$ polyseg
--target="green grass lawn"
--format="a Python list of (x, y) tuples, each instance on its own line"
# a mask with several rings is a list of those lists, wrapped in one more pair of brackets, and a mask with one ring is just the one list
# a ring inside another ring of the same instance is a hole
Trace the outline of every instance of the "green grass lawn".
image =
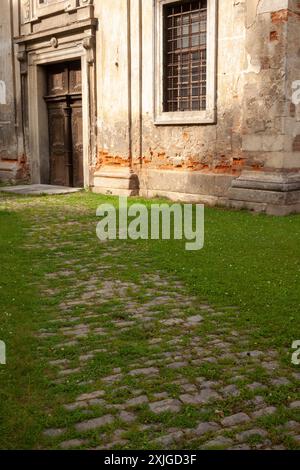
[[(85, 279), (87, 269), (91, 276), (94, 269), (109, 261), (109, 276), (120, 276), (127, 282), (141, 281), (144, 275), (159, 273), (176, 279), (184, 285), (187, 296), (195, 296), (214, 307), (216, 311), (235, 306), (240, 310), (232, 326), (243, 338), (246, 333), (252, 349), (264, 351), (276, 350), (283, 371), (289, 374), (300, 372), (300, 367), (291, 365), (292, 341), (300, 339), (300, 215), (282, 218), (211, 208), (205, 209), (205, 245), (203, 250), (196, 252), (185, 251), (183, 241), (118, 241), (100, 244), (95, 235), (96, 222), (95, 211), (99, 204), (106, 202), (116, 203), (117, 199), (86, 193), (79, 193), (66, 196), (27, 197), (0, 195), (0, 241), (1, 259), (0, 282), (0, 339), (7, 343), (7, 366), (0, 366), (0, 449), (56, 448), (56, 444), (50, 444), (40, 435), (45, 428), (66, 426), (83, 417), (80, 410), (70, 418), (59, 411), (62, 404), (75, 398), (73, 381), (55, 386), (51, 385), (52, 374), (48, 363), (51, 358), (52, 338), (42, 346), (37, 336), (38, 331), (46, 326), (48, 320), (55, 320), (59, 305), (73, 286), (69, 279), (53, 279), (49, 287), (44, 276), (66, 267), (67, 259), (69, 268), (76, 271), (76, 280)], [(109, 374), (112, 366), (126, 368), (127, 356), (133, 359), (148, 355), (140, 331), (134, 330), (124, 338), (114, 340), (118, 355), (106, 357), (102, 354), (100, 370), (95, 360), (84, 372), (84, 379), (98, 377), (100, 371)], [(299, 388), (293, 383), (276, 391), (269, 387), (264, 396), (269, 404), (280, 406), (299, 396)], [(192, 407), (181, 413), (176, 422), (166, 415), (162, 420), (161, 430), (170, 427), (187, 427), (190, 421), (199, 419), (198, 411)], [(135, 446), (150, 448), (147, 433), (140, 438), (137, 428), (128, 430), (129, 449)], [(290, 419), (299, 420), (295, 410), (291, 416), (286, 410), (274, 418), (265, 418), (264, 426), (269, 429)], [(128, 249), (129, 256), (121, 259), (128, 269), (120, 269), (120, 257), (104, 258), (115, 249), (122, 252), (124, 243)], [(212, 365), (207, 377), (230, 376), (231, 362), (220, 371)], [(139, 412), (139, 424), (156, 421), (143, 406)], [(228, 400), (221, 411), (225, 416), (232, 411), (242, 411), (234, 401)], [(118, 312), (118, 297), (108, 306), (99, 307), (99, 313)], [(213, 323), (201, 326), (201, 334), (213, 334)], [(177, 392), (171, 374), (167, 385), (175, 398)], [(75, 361), (76, 349), (71, 347), (66, 353), (71, 362)], [(281, 443), (279, 428), (272, 436), (272, 444)], [(253, 379), (264, 382), (264, 374), (252, 370)], [(286, 448), (297, 448), (288, 437), (284, 441)], [(46, 288), (53, 289), (52, 296), (45, 296)], [(114, 432), (114, 425), (107, 425), (106, 432)], [(187, 369), (184, 373), (193, 378), (193, 371)], [(143, 290), (134, 295), (143, 300)], [(96, 435), (90, 434), (91, 442), (96, 442)], [(111, 395), (111, 402), (121, 398)], [(106, 320), (105, 327), (110, 328), (110, 322)], [(137, 200), (149, 205), (151, 201)], [(227, 339), (225, 328), (223, 340)], [(58, 353), (57, 359), (65, 357)]]

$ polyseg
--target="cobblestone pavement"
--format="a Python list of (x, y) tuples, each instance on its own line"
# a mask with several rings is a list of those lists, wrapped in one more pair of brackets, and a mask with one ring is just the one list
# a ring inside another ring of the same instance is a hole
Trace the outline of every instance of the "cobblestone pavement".
[[(261, 351), (250, 341), (248, 330), (237, 330), (235, 325), (240, 311), (234, 306), (218, 309), (189, 294), (184, 286), (174, 277), (162, 272), (148, 272), (147, 260), (141, 266), (134, 255), (139, 246), (123, 242), (100, 243), (95, 236), (95, 220), (71, 222), (62, 210), (48, 216), (45, 207), (42, 224), (40, 215), (36, 215), (27, 243), (27, 249), (49, 249), (49, 272), (45, 273), (41, 294), (45, 297), (45, 323), (36, 333), (40, 357), (44, 360), (49, 384), (55, 391), (56, 403), (49, 403), (49, 426), (43, 430), (43, 447), (69, 449), (134, 449), (138, 448), (159, 449), (283, 449), (300, 444), (300, 401), (289, 396), (299, 386), (300, 374), (282, 363), (276, 350)], [(99, 245), (96, 257), (94, 244)]]

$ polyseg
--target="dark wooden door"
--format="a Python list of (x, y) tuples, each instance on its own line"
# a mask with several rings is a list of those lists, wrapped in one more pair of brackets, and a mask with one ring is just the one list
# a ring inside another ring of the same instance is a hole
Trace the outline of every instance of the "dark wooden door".
[(50, 184), (75, 187), (83, 187), (83, 156), (82, 133), (82, 100), (81, 71), (80, 62), (69, 62), (71, 63), (57, 64), (47, 67), (47, 95), (45, 98), (48, 108), (49, 136), (50, 174)]

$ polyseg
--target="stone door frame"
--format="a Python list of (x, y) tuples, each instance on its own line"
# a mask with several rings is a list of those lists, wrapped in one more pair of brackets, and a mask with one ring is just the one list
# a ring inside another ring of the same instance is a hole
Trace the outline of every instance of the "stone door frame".
[(46, 73), (45, 66), (56, 63), (77, 60), (81, 60), (82, 85), (83, 144), (83, 161), (84, 187), (91, 187), (91, 180), (90, 169), (93, 158), (96, 154), (96, 112), (95, 99), (96, 95), (95, 72), (95, 44), (94, 31), (89, 30), (80, 32), (76, 31), (74, 35), (70, 34), (66, 37), (51, 37), (48, 41), (44, 39), (26, 44), (19, 44), (19, 48), (23, 51), (23, 57), (26, 56), (27, 67), (27, 89), (29, 141), (29, 151), (32, 183), (49, 183), (49, 151), (48, 118), (47, 106), (44, 97), (46, 93)]

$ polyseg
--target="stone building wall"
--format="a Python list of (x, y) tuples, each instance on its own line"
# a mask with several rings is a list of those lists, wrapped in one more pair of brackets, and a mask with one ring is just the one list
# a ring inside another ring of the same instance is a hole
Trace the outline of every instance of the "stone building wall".
[[(99, 18), (106, 18), (111, 13), (112, 22), (102, 24), (101, 36), (98, 40), (101, 57), (97, 64), (99, 95), (98, 108), (98, 155), (95, 190), (102, 192), (116, 192), (118, 178), (121, 193), (125, 187), (126, 169), (122, 177), (122, 168), (130, 165), (139, 178), (139, 193), (148, 196), (163, 195), (176, 199), (202, 201), (277, 212), (278, 205), (284, 206), (283, 212), (299, 209), (299, 191), (287, 196), (284, 190), (288, 187), (299, 190), (299, 172), (300, 164), (296, 131), (296, 117), (290, 116), (292, 84), (299, 74), (300, 5), (298, 1), (280, 0), (249, 0), (242, 2), (223, 0), (218, 1), (217, 108), (216, 124), (163, 126), (154, 124), (154, 46), (153, 2), (134, 0), (129, 1), (130, 13), (131, 45), (126, 44), (126, 31), (128, 27), (128, 2), (117, 0), (113, 2), (102, 1)], [(128, 48), (130, 48), (130, 81), (128, 85)], [(131, 98), (131, 114), (128, 118), (128, 102)], [(122, 31), (118, 36), (115, 30)]]
[(0, 180), (6, 180), (23, 179), (27, 177), (26, 159), (24, 155), (22, 133), (22, 125), (20, 113), (21, 107), (20, 86), (19, 88), (20, 78), (16, 56), (16, 49), (13, 43), (13, 30), (18, 19), (16, 10), (14, 18), (12, 13), (14, 6), (12, 0), (2, 0), (0, 6)]
[[(139, 194), (145, 196), (166, 196), (173, 199), (199, 201), (236, 207), (246, 207), (272, 213), (287, 213), (300, 210), (300, 109), (300, 105), (293, 103), (293, 87), (300, 78), (300, 3), (296, 0), (207, 0), (217, 6), (216, 35), (208, 41), (216, 40), (216, 118), (201, 124), (184, 122), (180, 124), (157, 122), (155, 111), (158, 90), (155, 72), (158, 66), (155, 50), (156, 39), (159, 34), (155, 21), (154, 6), (159, 4), (161, 0), (46, 0), (42, 5), (36, 0), (4, 0), (1, 33), (5, 38), (1, 43), (4, 50), (6, 80), (9, 84), (8, 96), (12, 97), (4, 118), (4, 105), (0, 105), (1, 121), (10, 122), (9, 131), (0, 144), (2, 163), (12, 158), (29, 163), (32, 182), (46, 182), (45, 163), (47, 159), (47, 119), (42, 95), (45, 85), (43, 71), (46, 64), (73, 58), (81, 60), (83, 79), (83, 104), (84, 164), (85, 184), (97, 192), (113, 194)], [(14, 26), (14, 47), (8, 37)], [(22, 138), (25, 130), (25, 135), (25, 152)], [(9, 17), (13, 10), (13, 22)]]

